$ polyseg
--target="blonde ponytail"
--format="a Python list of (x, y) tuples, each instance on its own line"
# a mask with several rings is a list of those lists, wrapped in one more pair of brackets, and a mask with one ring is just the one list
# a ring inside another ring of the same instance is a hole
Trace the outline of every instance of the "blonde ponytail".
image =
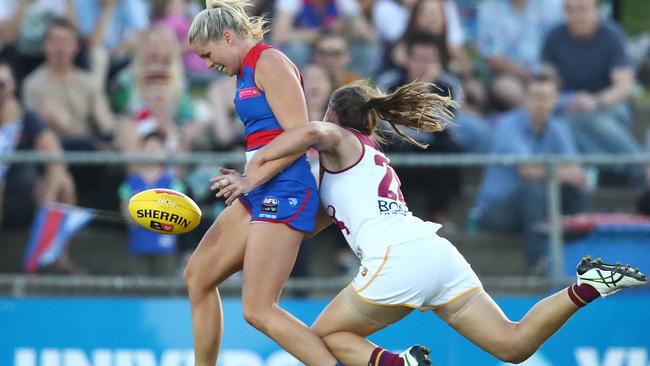
[(222, 35), (225, 30), (232, 30), (244, 38), (257, 42), (262, 41), (267, 31), (267, 26), (268, 22), (264, 17), (250, 16), (246, 13), (246, 8), (253, 5), (247, 0), (206, 0), (206, 9), (200, 12), (194, 19), (188, 33), (188, 37), (190, 44), (197, 43), (206, 43), (210, 41), (217, 41), (221, 39)]

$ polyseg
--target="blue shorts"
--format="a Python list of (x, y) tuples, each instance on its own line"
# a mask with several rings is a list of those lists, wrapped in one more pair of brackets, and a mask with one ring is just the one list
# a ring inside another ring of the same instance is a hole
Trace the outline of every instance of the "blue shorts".
[(313, 233), (319, 202), (319, 194), (317, 190), (299, 182), (293, 181), (271, 181), (238, 198), (251, 215), (251, 222), (270, 222), (283, 223), (295, 230), (308, 233)]

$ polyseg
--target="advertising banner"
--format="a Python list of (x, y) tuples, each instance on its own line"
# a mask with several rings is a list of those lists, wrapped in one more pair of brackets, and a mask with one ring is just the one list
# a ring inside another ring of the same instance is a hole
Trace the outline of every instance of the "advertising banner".
[[(192, 339), (189, 303), (182, 298), (34, 298), (22, 299), (0, 298), (0, 366), (193, 366)], [(650, 295), (623, 294), (596, 301), (580, 311), (524, 365), (543, 366), (650, 366), (650, 316), (647, 312), (650, 307)], [(433, 351), (431, 356), (435, 365), (461, 366), (474, 365), (502, 366), (501, 362), (470, 343), (430, 312), (421, 313), (416, 311), (402, 321), (374, 335), (370, 340), (394, 351), (400, 351), (415, 343), (429, 346)], [(241, 316), (241, 300), (227, 298), (224, 302), (225, 329), (219, 366), (296, 366), (300, 364), (272, 341), (246, 323)], [(310, 325), (326, 304), (327, 300), (284, 300), (281, 306)], [(519, 320), (539, 298), (535, 297), (502, 297), (496, 299), (511, 320)]]

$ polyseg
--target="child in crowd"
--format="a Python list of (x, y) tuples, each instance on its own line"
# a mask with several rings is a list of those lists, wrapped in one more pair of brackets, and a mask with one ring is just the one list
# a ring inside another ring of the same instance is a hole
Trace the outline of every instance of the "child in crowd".
[[(133, 256), (132, 267), (132, 273), (140, 275), (173, 275), (178, 266), (177, 253), (177, 237), (173, 235), (159, 234), (144, 228), (138, 225), (130, 219), (127, 207), (129, 199), (136, 193), (153, 188), (166, 188), (184, 192), (184, 186), (176, 177), (174, 172), (161, 164), (152, 164), (132, 167), (129, 174), (119, 189), (119, 196), (122, 202), (122, 211), (129, 221), (129, 236), (130, 252)], [(165, 153), (165, 136), (159, 131), (153, 131), (143, 137), (140, 148), (142, 153), (160, 156)]]

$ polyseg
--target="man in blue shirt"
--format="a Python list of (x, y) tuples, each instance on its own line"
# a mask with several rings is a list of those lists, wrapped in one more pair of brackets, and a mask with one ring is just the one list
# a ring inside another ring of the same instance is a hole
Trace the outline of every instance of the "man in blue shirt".
[[(562, 87), (562, 100), (560, 112), (575, 137), (577, 146), (581, 153), (637, 153), (640, 149), (628, 129), (632, 119), (632, 113), (629, 102), (633, 91), (634, 75), (630, 60), (625, 50), (625, 35), (615, 22), (600, 21), (597, 0), (565, 0), (565, 23), (552, 30), (545, 41), (542, 53), (544, 60), (556, 68), (560, 76)], [(641, 181), (643, 177), (642, 169), (635, 167), (629, 171), (637, 181)]]
[[(491, 166), (487, 168), (479, 191), (476, 209), (479, 214), (478, 223), (481, 229), (499, 231), (523, 231), (526, 238), (529, 268), (533, 268), (546, 250), (536, 239), (534, 227), (546, 219), (546, 167), (538, 165), (521, 165), (519, 166)], [(494, 134), (494, 142), (491, 150), (493, 154), (528, 156), (547, 154), (574, 155), (576, 151), (573, 140), (565, 124), (552, 116), (557, 102), (557, 82), (553, 75), (546, 73), (533, 77), (527, 87), (524, 108), (513, 112), (501, 121)], [(574, 213), (581, 208), (586, 180), (583, 169), (576, 165), (559, 167), (557, 176), (562, 184), (563, 207), (566, 213)]]

